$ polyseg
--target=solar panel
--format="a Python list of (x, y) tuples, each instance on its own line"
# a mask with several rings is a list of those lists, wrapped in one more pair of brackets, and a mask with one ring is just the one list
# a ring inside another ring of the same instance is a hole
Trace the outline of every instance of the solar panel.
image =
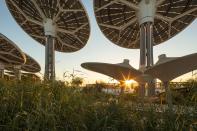
[(56, 40), (55, 45), (55, 49), (56, 51), (65, 52), (73, 52), (78, 50), (84, 47), (88, 40), (90, 32), (89, 20), (88, 19), (87, 14), (79, 0), (23, 0), (6, 0), (7, 5), (11, 13), (19, 25), (23, 28), (25, 32), (35, 39), (37, 41), (43, 45), (45, 45), (45, 40), (44, 23), (48, 20), (46, 19), (51, 19), (55, 29), (55, 36)]
[(89, 22), (86, 11), (85, 11), (83, 6), (79, 0), (22, 0), (6, 0), (7, 5), (11, 13), (17, 22), (24, 30), (28, 34), (40, 43), (46, 46), (45, 55), (45, 80), (55, 80), (55, 55), (54, 51), (67, 52), (72, 52), (77, 51), (84, 47), (88, 40), (90, 33), (90, 27)]
[(10, 40), (5, 36), (4, 35), (0, 33), (0, 62), (6, 65), (21, 65), (25, 63), (26, 59), (25, 55), (23, 53), (19, 48), (17, 45), (16, 45)]
[[(140, 28), (138, 15), (139, 5), (141, 0), (94, 0), (94, 9), (97, 21), (99, 26), (101, 30), (107, 38), (117, 45), (125, 48), (136, 49), (140, 48), (139, 35), (140, 37)], [(193, 22), (197, 16), (197, 0), (156, 0), (156, 12), (154, 18), (153, 34), (154, 40), (154, 45), (157, 45), (168, 40), (186, 28), (189, 24)]]

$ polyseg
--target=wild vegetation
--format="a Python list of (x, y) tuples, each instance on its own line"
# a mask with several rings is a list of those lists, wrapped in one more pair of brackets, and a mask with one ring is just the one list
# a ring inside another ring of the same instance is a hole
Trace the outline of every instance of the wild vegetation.
[(159, 107), (152, 103), (141, 103), (140, 99), (134, 95), (128, 94), (123, 94), (118, 96), (102, 93), (99, 87), (86, 88), (82, 89), (75, 86), (65, 86), (64, 82), (46, 83), (25, 81), (21, 82), (13, 81), (8, 81), (0, 80), (0, 130), (7, 131), (13, 130), (14, 131), (23, 131), (40, 130), (47, 131), (51, 130), (54, 131), (58, 130), (71, 131), (129, 131), (136, 130), (134, 131), (153, 130), (164, 130), (168, 131), (175, 130), (197, 130), (197, 117), (196, 90), (197, 86), (194, 87), (183, 97), (181, 93), (174, 92), (174, 98), (181, 101), (177, 104), (186, 105), (186, 103), (190, 102), (189, 106), (195, 111), (189, 112), (191, 111), (182, 112), (179, 109), (173, 112), (169, 112), (167, 109), (162, 111), (158, 111), (155, 109)]

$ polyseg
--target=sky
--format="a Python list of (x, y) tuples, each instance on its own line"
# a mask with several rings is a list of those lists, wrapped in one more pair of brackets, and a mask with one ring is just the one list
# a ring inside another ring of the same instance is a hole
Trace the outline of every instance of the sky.
[[(82, 71), (83, 76), (87, 84), (88, 83), (92, 83), (96, 81), (109, 81), (109, 77), (93, 72), (83, 69), (80, 65), (85, 62), (94, 62), (117, 63), (121, 63), (125, 59), (129, 59), (131, 65), (137, 69), (139, 68), (139, 50), (133, 49), (128, 49), (117, 46), (108, 40), (103, 34), (100, 30), (96, 22), (96, 21), (93, 9), (93, 0), (81, 0), (85, 7), (89, 16), (90, 21), (91, 31), (90, 37), (85, 47), (80, 50), (80, 51), (72, 53), (64, 53), (56, 52), (56, 61), (55, 59), (56, 67), (56, 76), (58, 80), (63, 80), (63, 72), (72, 72), (73, 69)], [(0, 32), (6, 36), (18, 45), (23, 51), (33, 57), (40, 64), (42, 69), (40, 74), (44, 74), (45, 54), (45, 47), (40, 44), (34, 40), (24, 32), (21, 28), (15, 21), (8, 10), (4, 0), (0, 0)], [(158, 59), (158, 55), (162, 54), (166, 54), (170, 57), (178, 57), (190, 54), (197, 52), (197, 19), (192, 24), (173, 38), (165, 42), (154, 47), (154, 61), (156, 62)], [(177, 82), (186, 77), (180, 77)], [(191, 76), (191, 73), (185, 75), (187, 76)], [(79, 76), (82, 73), (78, 73)]]

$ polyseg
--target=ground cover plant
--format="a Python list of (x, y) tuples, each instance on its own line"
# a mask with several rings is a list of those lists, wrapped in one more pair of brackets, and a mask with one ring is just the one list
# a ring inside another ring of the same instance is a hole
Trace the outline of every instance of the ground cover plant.
[[(173, 130), (197, 130), (196, 88), (192, 88), (192, 91), (188, 93), (187, 102), (191, 102), (187, 107), (192, 107), (192, 111), (181, 112), (181, 107), (185, 105), (181, 100), (180, 111), (179, 109), (173, 112), (169, 112), (167, 109), (162, 111), (157, 111), (158, 104), (148, 103), (141, 103), (139, 98), (134, 95), (128, 94), (123, 94), (118, 96), (102, 93), (98, 87), (86, 88), (82, 89), (77, 87), (67, 86), (62, 82), (49, 83), (33, 82), (27, 80), (22, 82), (0, 80), (0, 130), (7, 131), (13, 130), (14, 131), (30, 131), (34, 130), (39, 131), (57, 131), (61, 130), (68, 131), (126, 131), (159, 130), (164, 130), (168, 131)], [(181, 94), (176, 94), (176, 97)]]

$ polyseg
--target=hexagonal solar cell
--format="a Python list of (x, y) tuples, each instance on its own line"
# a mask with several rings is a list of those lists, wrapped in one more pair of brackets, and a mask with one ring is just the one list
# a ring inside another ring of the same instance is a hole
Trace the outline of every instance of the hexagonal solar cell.
[(2, 34), (0, 32), (0, 62), (1, 62), (7, 65), (20, 65), (25, 63), (26, 59), (25, 55), (23, 53), (19, 48), (17, 45), (16, 45), (10, 40)]
[(37, 41), (43, 45), (45, 45), (44, 22), (47, 18), (52, 19), (53, 23), (56, 27), (56, 36), (55, 49), (56, 51), (65, 52), (72, 52), (77, 51), (84, 47), (88, 40), (90, 33), (90, 29), (89, 22), (86, 11), (84, 9), (80, 1), (78, 0), (6, 0), (7, 5), (11, 13), (19, 25), (23, 28), (25, 32), (35, 39)]
[[(138, 19), (136, 14), (138, 5), (141, 0), (94, 0), (94, 9), (97, 21), (99, 26), (101, 30), (107, 38), (117, 45), (123, 47), (128, 48), (135, 49), (140, 47), (139, 38), (140, 32)], [(156, 0), (156, 12), (154, 20), (153, 33), (154, 41), (154, 45), (156, 45), (166, 41), (174, 36), (186, 28), (189, 24), (193, 22), (197, 16), (197, 0)]]

